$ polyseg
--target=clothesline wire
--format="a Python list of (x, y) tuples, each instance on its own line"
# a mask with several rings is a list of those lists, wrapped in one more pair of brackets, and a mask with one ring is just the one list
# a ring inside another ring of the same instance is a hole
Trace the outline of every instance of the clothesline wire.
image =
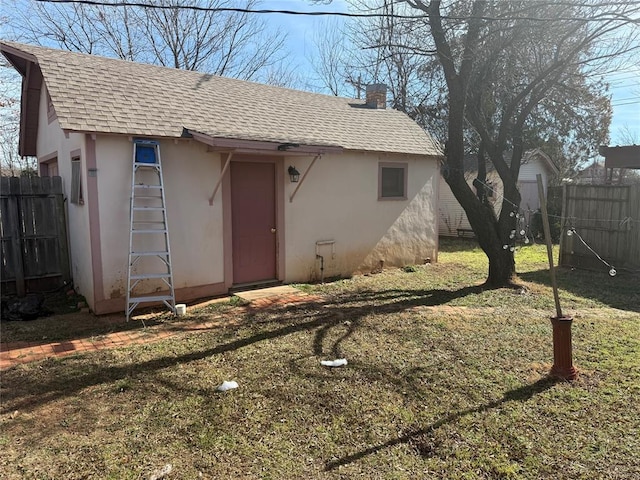
[[(615, 222), (622, 225), (635, 220), (628, 216), (621, 220), (605, 219), (588, 219), (575, 217), (571, 216), (567, 217), (559, 215), (548, 214), (549, 217), (557, 218), (563, 221), (563, 229), (567, 228), (568, 235), (576, 235), (583, 245), (601, 261), (602, 263), (610, 268), (609, 274), (613, 277), (617, 274), (614, 266), (603, 259), (582, 237), (577, 231), (575, 227), (575, 222), (596, 222), (600, 221), (605, 222)], [(497, 202), (501, 199), (510, 204), (516, 209), (511, 215), (515, 215), (517, 219), (521, 218), (519, 214), (521, 210), (526, 211), (507, 198), (501, 193), (496, 199)], [(511, 231), (508, 242), (503, 245), (505, 249), (509, 248), (512, 251), (516, 250), (516, 246), (511, 244), (514, 240), (516, 235), (517, 229)], [(476, 181), (492, 191), (493, 187), (478, 179)], [(531, 227), (528, 223), (523, 230), (526, 232)], [(527, 213), (535, 213), (537, 212), (527, 208)], [(525, 232), (525, 240), (528, 244), (528, 236)], [(566, 225), (569, 223), (573, 224), (568, 229)]]
[(616, 275), (615, 267), (606, 261), (587, 243), (576, 230), (574, 227), (569, 230), (573, 235), (577, 236), (584, 246), (591, 252), (604, 264), (610, 268), (609, 274), (612, 276)]
[[(548, 214), (548, 218), (549, 217), (557, 218), (562, 220), (571, 218), (570, 219), (574, 221), (589, 222), (604, 222), (621, 223), (625, 223), (629, 221), (634, 221), (633, 217), (626, 217), (622, 220), (608, 219), (593, 219), (573, 217), (565, 217), (561, 215)], [(524, 209), (517, 205), (502, 194), (500, 194), (496, 199), (496, 201), (500, 201), (501, 199), (512, 205), (518, 212), (521, 210), (528, 213), (536, 213), (536, 211), (529, 208), (528, 209)], [(490, 189), (493, 190), (492, 186), (487, 184), (480, 180), (476, 179), (477, 182)]]

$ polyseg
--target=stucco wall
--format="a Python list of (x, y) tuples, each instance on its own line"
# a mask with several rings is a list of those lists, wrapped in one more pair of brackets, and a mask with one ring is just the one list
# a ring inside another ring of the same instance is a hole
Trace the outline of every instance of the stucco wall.
[(84, 134), (71, 133), (66, 137), (57, 120), (48, 121), (46, 88), (42, 88), (39, 109), (39, 124), (36, 151), (39, 159), (46, 158), (57, 153), (59, 174), (63, 180), (63, 185), (66, 198), (65, 206), (67, 211), (69, 248), (70, 254), (71, 272), (77, 291), (86, 297), (89, 303), (93, 303), (93, 282), (88, 222), (88, 204), (80, 205), (72, 204), (68, 201), (71, 187), (71, 152), (81, 150), (81, 170), (83, 190), (86, 198), (86, 162)]
[[(316, 162), (292, 202), (288, 199), (297, 185), (289, 182), (286, 167), (293, 165), (304, 173), (313, 157), (286, 157), (280, 170), (284, 177), (284, 241), (278, 252), (284, 256), (284, 270), (278, 276), (286, 282), (309, 281), (320, 277), (320, 263), (316, 256), (316, 242), (330, 240), (336, 243), (318, 247), (318, 253), (325, 257), (324, 277), (345, 276), (378, 268), (381, 260), (385, 267), (421, 263), (426, 259), (437, 260), (437, 184), (439, 173), (437, 160), (400, 155), (386, 155), (351, 152), (340, 155), (327, 155)], [(209, 205), (209, 198), (222, 170), (220, 154), (208, 152), (206, 146), (193, 140), (161, 141), (161, 150), (175, 287), (195, 289), (205, 286), (225, 287), (225, 275), (222, 188), (218, 191), (213, 206)], [(93, 211), (99, 213), (99, 230), (94, 229), (93, 245), (99, 247), (102, 280), (95, 283), (99, 291), (92, 297), (91, 240), (86, 216), (88, 197), (84, 206), (71, 206), (70, 229), (76, 237), (71, 246), (78, 272), (78, 283), (92, 308), (99, 304), (98, 312), (117, 311), (124, 307), (129, 246), (129, 215), (131, 187), (132, 138), (113, 135), (96, 135), (95, 142), (88, 136), (83, 146), (83, 181), (86, 186), (87, 177), (84, 151), (95, 147), (96, 169), (93, 196), (97, 201)], [(407, 200), (378, 200), (379, 162), (397, 162), (408, 166)], [(70, 146), (60, 157), (60, 172), (70, 180)], [(69, 140), (83, 144), (83, 137), (72, 135)]]
[[(222, 215), (222, 201), (219, 192), (212, 207), (208, 200), (221, 171), (219, 154), (207, 152), (206, 146), (190, 140), (161, 141), (160, 148), (164, 182), (175, 289), (224, 282)], [(132, 166), (132, 140), (122, 136), (98, 136), (96, 146), (99, 186), (100, 220), (100, 237), (104, 283), (104, 299), (122, 298), (126, 293), (127, 269), (129, 246), (129, 218)]]
[[(366, 153), (347, 152), (341, 155), (326, 155), (316, 162), (292, 202), (288, 200), (296, 185), (285, 181), (286, 277), (287, 282), (314, 280), (320, 277), (320, 263), (316, 256), (316, 241), (334, 241), (333, 245), (318, 246), (318, 253), (324, 257), (324, 277), (348, 275), (357, 271), (369, 271), (378, 267), (381, 260), (388, 266), (422, 263), (427, 258), (435, 260), (437, 249), (437, 235), (436, 196), (439, 173), (437, 160), (400, 155), (385, 155)], [(408, 163), (408, 200), (378, 200), (378, 162)], [(308, 157), (285, 158), (285, 163), (293, 165), (302, 173), (306, 170), (312, 159)]]

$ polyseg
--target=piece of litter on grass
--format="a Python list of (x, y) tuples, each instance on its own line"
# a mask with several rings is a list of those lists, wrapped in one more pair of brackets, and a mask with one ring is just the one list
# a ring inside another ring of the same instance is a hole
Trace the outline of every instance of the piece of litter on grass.
[(149, 480), (159, 480), (165, 478), (172, 470), (172, 465), (170, 464), (166, 464), (165, 466), (158, 470), (154, 471), (152, 475), (149, 478)]
[(343, 359), (328, 360), (324, 360), (319, 363), (324, 366), (333, 367), (337, 367), (347, 365), (347, 362), (348, 363), (346, 358), (341, 358)]
[(222, 384), (217, 387), (217, 390), (223, 392), (229, 390), (238, 388), (238, 383), (234, 381), (224, 381)]

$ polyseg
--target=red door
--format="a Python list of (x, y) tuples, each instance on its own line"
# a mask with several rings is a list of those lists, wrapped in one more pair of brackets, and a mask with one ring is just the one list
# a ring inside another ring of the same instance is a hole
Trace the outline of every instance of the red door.
[(233, 284), (239, 284), (257, 282), (276, 279), (276, 242), (275, 193), (275, 164), (266, 162), (231, 162), (231, 193)]

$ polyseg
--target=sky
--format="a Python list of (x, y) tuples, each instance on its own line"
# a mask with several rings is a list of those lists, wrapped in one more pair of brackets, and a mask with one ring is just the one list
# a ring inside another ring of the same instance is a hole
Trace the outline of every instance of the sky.
[[(630, 133), (634, 143), (640, 144), (640, 56), (636, 55), (636, 59), (631, 59), (619, 70), (604, 78), (610, 83), (613, 109), (613, 117), (610, 130), (611, 138), (610, 145), (623, 144)], [(288, 48), (291, 52), (295, 62), (303, 72), (310, 72), (309, 58), (314, 48), (313, 41), (314, 33), (325, 26), (329, 17), (294, 16), (279, 14), (270, 14), (265, 16), (269, 24), (286, 32), (288, 40)], [(323, 0), (314, 3), (310, 0), (263, 0), (260, 7), (266, 9), (306, 11), (330, 11), (346, 12), (349, 4), (344, 0), (334, 0), (329, 3)], [(9, 7), (10, 1), (0, 0), (0, 16), (7, 15), (6, 11)], [(0, 38), (7, 38), (6, 33), (1, 29), (5, 28), (0, 24)]]
[[(630, 133), (635, 144), (640, 144), (640, 56), (636, 52), (635, 59), (631, 58), (617, 71), (606, 76), (604, 80), (609, 83), (613, 109), (612, 123), (610, 127), (611, 145), (626, 144), (626, 138)], [(303, 59), (309, 51), (313, 51), (313, 34), (317, 29), (322, 28), (327, 17), (310, 17), (282, 15), (274, 14), (271, 21), (288, 33), (289, 48)], [(348, 11), (347, 1), (341, 0), (334, 0), (329, 4), (311, 4), (309, 0), (265, 0), (261, 7), (267, 9), (284, 9), (300, 11), (333, 11), (344, 12)]]
[(610, 144), (615, 145), (622, 144), (624, 139), (626, 139), (626, 129), (634, 136), (633, 140), (636, 144), (640, 144), (640, 57), (636, 66), (631, 66), (626, 70), (622, 70), (611, 75), (607, 79), (611, 85), (613, 112), (613, 117), (610, 130), (611, 140)]

